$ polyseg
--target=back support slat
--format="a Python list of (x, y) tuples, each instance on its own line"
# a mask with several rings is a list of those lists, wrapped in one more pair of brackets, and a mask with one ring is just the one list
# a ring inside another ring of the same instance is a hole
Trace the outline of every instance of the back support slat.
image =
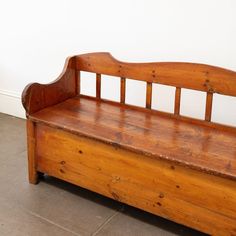
[(124, 104), (125, 103), (125, 99), (126, 85), (126, 79), (123, 77), (121, 77), (120, 88), (120, 102)]
[(175, 115), (179, 115), (180, 113), (180, 108), (181, 94), (181, 88), (177, 87), (176, 86), (175, 97), (175, 102), (174, 113)]
[(148, 82), (147, 81), (146, 88), (146, 108), (151, 109), (152, 95), (152, 83)]
[(213, 93), (208, 92), (207, 94), (206, 101), (206, 105), (205, 116), (205, 120), (207, 121), (211, 121), (212, 110), (213, 94)]
[(78, 96), (80, 93), (80, 71), (76, 70), (75, 73), (75, 90), (76, 90), (75, 92)]
[(97, 98), (101, 98), (101, 74), (98, 74), (97, 72), (96, 77), (96, 96)]
[(233, 96), (236, 96), (236, 72), (213, 66), (201, 64), (191, 63), (164, 62), (146, 63), (127, 63), (119, 61), (114, 58), (108, 53), (92, 53), (76, 56), (76, 69), (91, 72), (121, 77), (166, 85), (208, 92), (216, 93)]

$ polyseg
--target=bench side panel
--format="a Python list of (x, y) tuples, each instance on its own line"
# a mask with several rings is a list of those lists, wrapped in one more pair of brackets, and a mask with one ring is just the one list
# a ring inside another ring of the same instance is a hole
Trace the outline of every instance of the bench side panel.
[(69, 57), (66, 61), (62, 72), (60, 76), (54, 81), (52, 83), (46, 84), (33, 83), (26, 86), (22, 94), (22, 103), (26, 111), (27, 116), (49, 106), (51, 106), (63, 101), (76, 95), (77, 83), (75, 65), (75, 57)]

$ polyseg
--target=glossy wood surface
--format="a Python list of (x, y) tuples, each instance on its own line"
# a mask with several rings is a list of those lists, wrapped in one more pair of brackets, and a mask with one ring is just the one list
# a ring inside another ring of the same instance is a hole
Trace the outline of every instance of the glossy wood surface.
[(101, 97), (101, 74), (96, 74), (96, 98), (100, 99)]
[(22, 103), (26, 111), (27, 116), (44, 108), (56, 104), (76, 95), (77, 93), (77, 86), (79, 86), (76, 76), (78, 77), (78, 73), (75, 71), (74, 66), (75, 62), (75, 58), (69, 57), (66, 61), (64, 68), (60, 76), (56, 80), (49, 84), (45, 84), (33, 83), (26, 86), (22, 94)]
[(123, 77), (121, 77), (120, 86), (120, 103), (123, 104), (125, 103), (126, 89), (126, 79)]
[(147, 81), (146, 88), (146, 108), (151, 109), (152, 105), (152, 83), (148, 82)]
[(206, 101), (206, 105), (205, 116), (205, 120), (207, 121), (211, 121), (212, 112), (213, 98), (213, 94), (209, 92), (207, 92)]
[[(38, 182), (38, 177), (41, 172), (57, 177), (112, 198), (213, 235), (221, 236), (236, 235), (236, 127), (218, 124), (211, 121), (214, 94), (219, 93), (225, 95), (236, 96), (236, 72), (214, 66), (192, 63), (162, 62), (146, 63), (130, 63), (118, 61), (108, 53), (89, 53), (68, 58), (61, 74), (54, 82), (45, 85), (34, 83), (27, 86), (22, 95), (22, 102), (26, 111), (27, 121), (28, 156), (29, 181), (34, 184)], [(181, 115), (181, 94), (182, 88), (192, 89), (205, 92), (206, 97), (204, 121)], [(153, 83), (175, 86), (174, 110), (173, 114), (152, 110)], [(145, 108), (136, 107), (126, 104), (126, 83), (127, 78), (146, 82), (146, 99)], [(120, 80), (120, 102), (107, 101), (101, 98), (103, 75), (117, 76)], [(96, 97), (81, 96), (81, 81), (82, 71), (93, 72), (96, 78)]]
[(220, 131), (214, 128), (197, 125), (189, 122), (174, 119), (148, 110), (140, 109), (130, 106), (125, 105), (121, 106), (117, 104), (97, 100), (92, 98), (82, 97), (75, 97), (57, 105), (45, 109), (30, 116), (33, 121), (38, 121), (46, 123), (52, 126), (60, 127), (71, 132), (85, 135), (91, 137), (125, 148), (157, 158), (165, 159), (192, 168), (198, 169), (210, 173), (236, 179), (236, 137), (235, 133), (224, 131)]
[(226, 235), (235, 235), (236, 231), (236, 182), (231, 180), (225, 179), (176, 165), (167, 161), (156, 159), (152, 159), (146, 156), (125, 150), (121, 148), (69, 133), (61, 130), (38, 124), (37, 127), (37, 141), (38, 170), (45, 173), (52, 175), (117, 200), (145, 210), (182, 224), (186, 225), (210, 234), (219, 236)]
[(175, 96), (175, 100), (174, 113), (175, 115), (179, 115), (180, 113), (180, 109), (181, 95), (181, 88), (176, 87)]
[(146, 82), (157, 83), (177, 87), (197, 90), (214, 93), (236, 96), (236, 72), (213, 66), (201, 64), (193, 63), (167, 62), (141, 63), (129, 63), (118, 61), (108, 53), (90, 53), (76, 56), (76, 69), (79, 70), (127, 78), (137, 80), (148, 81)]

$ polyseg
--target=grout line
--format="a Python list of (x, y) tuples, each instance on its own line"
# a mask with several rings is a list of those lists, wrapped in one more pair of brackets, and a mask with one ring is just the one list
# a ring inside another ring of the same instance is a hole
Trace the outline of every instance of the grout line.
[(119, 209), (111, 216), (103, 223), (97, 228), (98, 229), (94, 231), (91, 235), (92, 236), (96, 236), (104, 227), (106, 225), (115, 217), (119, 214), (124, 210), (124, 205)]
[(80, 234), (68, 229), (69, 228), (66, 228), (48, 219), (43, 217), (38, 214), (26, 209), (23, 210), (30, 214), (38, 218), (40, 218), (40, 219), (45, 221), (53, 225), (58, 227), (59, 228), (63, 229), (63, 230), (73, 234), (73, 235), (80, 236), (81, 236)]

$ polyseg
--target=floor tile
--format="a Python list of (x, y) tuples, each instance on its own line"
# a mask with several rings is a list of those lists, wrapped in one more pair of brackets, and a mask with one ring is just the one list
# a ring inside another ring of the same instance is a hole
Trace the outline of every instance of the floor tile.
[(11, 154), (15, 154), (23, 151), (26, 150), (26, 137), (25, 120), (17, 118), (10, 116), (4, 115), (0, 117), (0, 147), (1, 153), (0, 151), (0, 156), (2, 156), (5, 158)]
[(51, 235), (64, 236), (68, 236), (79, 235), (72, 232), (69, 232), (61, 227), (53, 224), (41, 218), (31, 214), (25, 211), (20, 207), (12, 204), (8, 204), (0, 201), (0, 235), (3, 236), (45, 236)]
[(150, 236), (158, 236), (156, 235), (167, 236), (179, 235), (186, 236), (202, 236), (206, 235), (196, 231), (178, 224), (169, 221), (162, 218), (135, 208), (125, 205), (124, 207), (124, 211), (119, 213), (115, 216), (101, 228), (95, 236), (111, 236), (109, 235), (118, 236), (128, 235), (131, 236), (141, 235)]

